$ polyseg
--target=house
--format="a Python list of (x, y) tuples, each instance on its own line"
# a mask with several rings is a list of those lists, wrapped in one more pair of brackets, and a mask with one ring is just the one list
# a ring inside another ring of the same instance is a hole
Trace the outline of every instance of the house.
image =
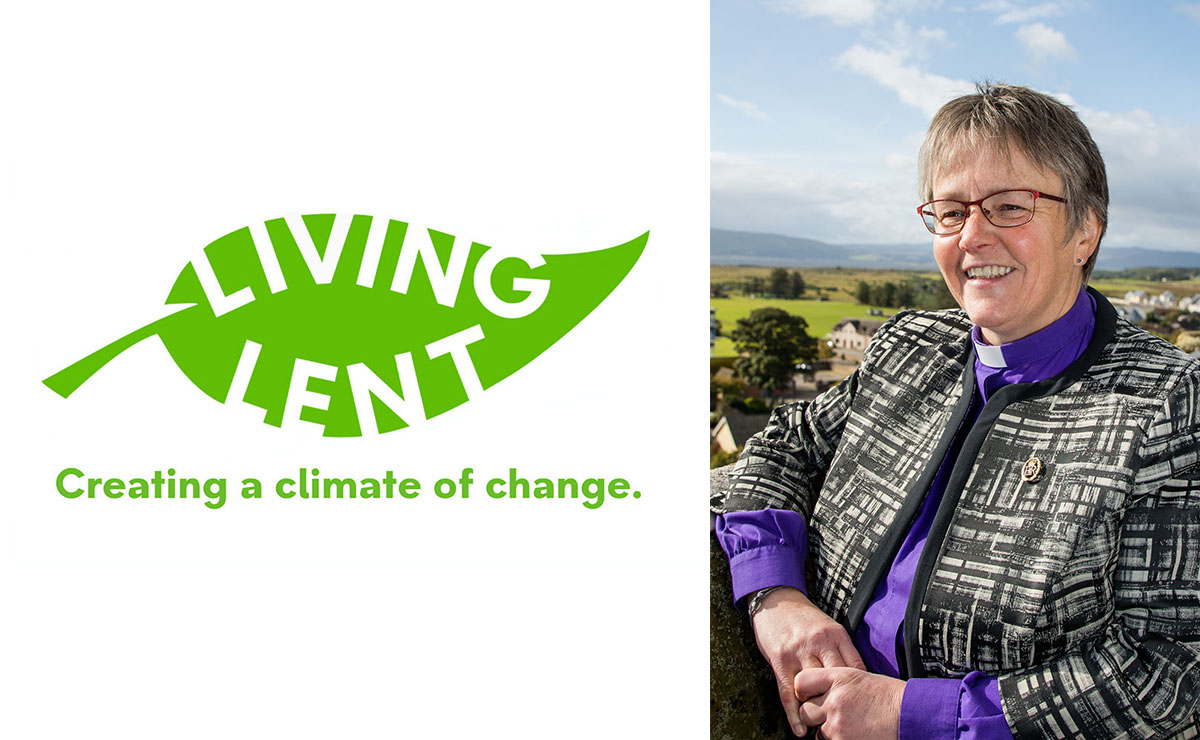
[(1151, 305), (1157, 308), (1172, 309), (1177, 306), (1176, 297), (1169, 291), (1165, 291), (1158, 296), (1154, 297), (1150, 300)]
[(1124, 297), (1124, 301), (1130, 304), (1143, 304), (1149, 302), (1149, 297), (1143, 290), (1131, 290), (1126, 293)]
[(885, 322), (877, 320), (854, 318), (845, 318), (833, 327), (831, 334), (831, 347), (835, 349), (848, 349), (862, 351), (867, 345), (870, 339)]
[(724, 382), (729, 382), (736, 379), (736, 375), (733, 369), (727, 366), (724, 366), (719, 368), (713, 377), (716, 380)]
[(770, 414), (758, 414), (748, 415), (735, 411), (731, 411), (721, 418), (711, 432), (711, 440), (717, 444), (721, 450), (727, 453), (735, 452), (744, 445), (749, 438), (766, 427)]
[(1139, 306), (1133, 305), (1115, 305), (1114, 307), (1119, 316), (1133, 323), (1138, 323), (1145, 321), (1147, 313), (1145, 309)]

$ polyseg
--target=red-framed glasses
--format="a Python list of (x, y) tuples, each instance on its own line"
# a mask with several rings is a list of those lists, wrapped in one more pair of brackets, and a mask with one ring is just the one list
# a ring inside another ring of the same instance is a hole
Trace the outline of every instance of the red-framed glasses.
[(951, 235), (960, 232), (967, 220), (971, 206), (979, 206), (984, 217), (993, 225), (1004, 229), (1023, 225), (1031, 221), (1034, 215), (1037, 200), (1042, 198), (1062, 203), (1068, 202), (1063, 198), (1027, 189), (1017, 189), (997, 192), (978, 200), (967, 202), (945, 199), (928, 201), (917, 208), (918, 214), (929, 231), (936, 235)]

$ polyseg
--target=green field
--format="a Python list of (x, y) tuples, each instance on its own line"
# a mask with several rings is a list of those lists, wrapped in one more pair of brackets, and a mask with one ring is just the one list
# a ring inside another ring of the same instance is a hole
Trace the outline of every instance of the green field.
[[(857, 304), (850, 301), (833, 300), (829, 301), (737, 297), (712, 299), (709, 304), (716, 309), (716, 317), (721, 323), (721, 333), (716, 342), (715, 357), (735, 356), (733, 344), (727, 335), (736, 325), (737, 320), (748, 317), (753, 310), (766, 307), (779, 307), (791, 314), (803, 317), (807, 323), (809, 335), (818, 338), (832, 330), (833, 326), (843, 318), (881, 318), (868, 316), (867, 310), (874, 307)], [(897, 309), (882, 309), (887, 317), (892, 315)]]

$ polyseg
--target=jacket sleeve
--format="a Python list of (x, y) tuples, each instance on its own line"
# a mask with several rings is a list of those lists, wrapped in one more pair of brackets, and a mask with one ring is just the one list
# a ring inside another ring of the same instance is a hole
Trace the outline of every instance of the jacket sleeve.
[(1105, 631), (1099, 638), (1079, 645), (1056, 659), (1000, 677), (1001, 697), (1007, 719), (1016, 738), (1161, 738), (1198, 736), (1197, 701), (1200, 696), (1200, 373), (1194, 370), (1177, 385), (1145, 431), (1112, 565), (1114, 611)]
[(769, 508), (799, 512), (806, 522), (810, 519), (816, 497), (840, 440), (842, 430), (857, 388), (860, 369), (815, 399), (783, 405), (774, 410), (765, 429), (749, 440), (730, 474), (729, 488), (723, 503), (718, 506), (718, 513), (759, 510)]

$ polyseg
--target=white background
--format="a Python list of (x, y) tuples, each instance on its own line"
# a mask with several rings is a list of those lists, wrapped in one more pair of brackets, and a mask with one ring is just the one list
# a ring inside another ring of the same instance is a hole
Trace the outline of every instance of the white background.
[[(3, 488), (0, 492), (0, 736), (13, 738), (374, 737), (682, 738), (707, 736), (707, 480), (704, 447), (708, 196), (707, 7), (692, 2), (444, 2), (379, 6), (355, 3), (49, 4), (9, 9), (0, 33), (0, 194), (3, 200)], [(594, 251), (651, 231), (647, 250), (630, 275), (589, 318), (527, 367), (470, 402), (421, 426), (369, 441), (312, 439), (243, 420), (190, 385), (155, 337), (124, 353), (64, 402), (39, 381), (156, 316), (177, 274), (205, 243), (254, 221), (296, 212), (380, 214), (494, 245), (548, 252)], [(473, 466), (477, 479), (515, 467), (526, 476), (626, 477), (644, 496), (587, 510), (577, 501), (412, 500), (324, 502), (232, 499), (216, 512), (195, 501), (66, 500), (54, 492), (54, 477), (69, 465), (93, 475), (133, 477), (174, 466), (181, 474), (280, 477), (307, 466), (358, 478), (387, 470), (428, 482)]]

